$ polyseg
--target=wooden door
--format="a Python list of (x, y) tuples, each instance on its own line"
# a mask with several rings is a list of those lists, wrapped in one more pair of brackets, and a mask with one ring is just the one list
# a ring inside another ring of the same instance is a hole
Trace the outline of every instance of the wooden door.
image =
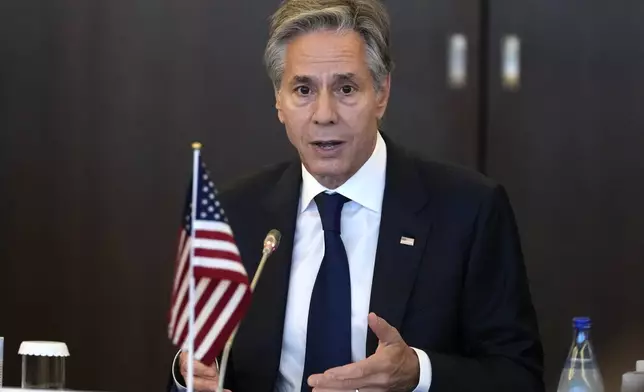
[[(550, 391), (555, 389), (571, 340), (571, 317), (586, 314), (594, 319), (593, 337), (608, 392), (618, 390), (622, 373), (634, 368), (635, 360), (644, 357), (644, 112), (644, 23), (644, 3), (637, 1), (490, 0), (489, 5), (489, 80), (486, 167), (489, 174), (507, 186), (516, 210), (546, 351), (546, 382)], [(511, 55), (507, 79), (501, 75), (503, 44), (508, 36), (512, 47), (513, 35), (520, 40), (520, 86), (516, 86)]]

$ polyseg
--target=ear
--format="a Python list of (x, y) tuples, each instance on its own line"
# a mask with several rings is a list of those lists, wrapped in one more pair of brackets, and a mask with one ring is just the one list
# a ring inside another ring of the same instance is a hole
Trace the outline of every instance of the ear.
[(284, 120), (282, 110), (281, 94), (281, 90), (275, 89), (275, 107), (277, 111), (278, 118), (280, 122), (280, 123), (284, 124)]
[(383, 117), (386, 110), (390, 94), (391, 80), (391, 74), (388, 74), (381, 84), (379, 91), (377, 91), (376, 104), (376, 114), (379, 121)]

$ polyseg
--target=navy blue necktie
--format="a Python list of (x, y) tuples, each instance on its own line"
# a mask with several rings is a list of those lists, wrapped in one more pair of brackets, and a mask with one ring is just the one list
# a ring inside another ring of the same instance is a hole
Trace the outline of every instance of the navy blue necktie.
[(307, 380), (310, 375), (322, 373), (331, 368), (351, 363), (351, 298), (350, 275), (348, 260), (345, 248), (341, 238), (340, 228), (341, 214), (343, 206), (349, 199), (337, 193), (329, 194), (323, 192), (315, 197), (321, 219), (324, 232), (325, 252), (314, 286), (311, 299), (308, 319), (306, 351), (302, 387), (302, 392), (312, 391), (308, 385)]

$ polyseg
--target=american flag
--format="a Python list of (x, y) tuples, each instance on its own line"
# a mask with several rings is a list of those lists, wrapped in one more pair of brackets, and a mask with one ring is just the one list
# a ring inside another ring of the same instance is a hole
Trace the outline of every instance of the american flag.
[(212, 364), (248, 308), (251, 296), (249, 281), (224, 210), (218, 199), (218, 193), (204, 164), (199, 162), (196, 217), (194, 224), (194, 241), (191, 240), (192, 186), (190, 186), (186, 203), (176, 259), (176, 267), (169, 318), (168, 335), (173, 344), (187, 350), (188, 346), (188, 325), (189, 309), (188, 298), (190, 257), (191, 245), (194, 245), (195, 305), (195, 330), (194, 351), (195, 359), (207, 364)]

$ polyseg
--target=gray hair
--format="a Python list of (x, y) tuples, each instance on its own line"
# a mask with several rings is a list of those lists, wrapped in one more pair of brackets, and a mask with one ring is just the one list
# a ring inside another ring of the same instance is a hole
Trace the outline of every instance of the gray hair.
[(264, 61), (270, 78), (275, 89), (279, 90), (282, 80), (285, 64), (285, 49), (288, 42), (298, 35), (310, 32), (324, 30), (353, 30), (360, 34), (366, 45), (366, 57), (375, 88), (379, 89), (384, 80), (393, 68), (393, 62), (390, 55), (390, 24), (389, 17), (385, 8), (378, 0), (285, 0), (271, 18), (270, 23), (269, 39), (265, 50)]

